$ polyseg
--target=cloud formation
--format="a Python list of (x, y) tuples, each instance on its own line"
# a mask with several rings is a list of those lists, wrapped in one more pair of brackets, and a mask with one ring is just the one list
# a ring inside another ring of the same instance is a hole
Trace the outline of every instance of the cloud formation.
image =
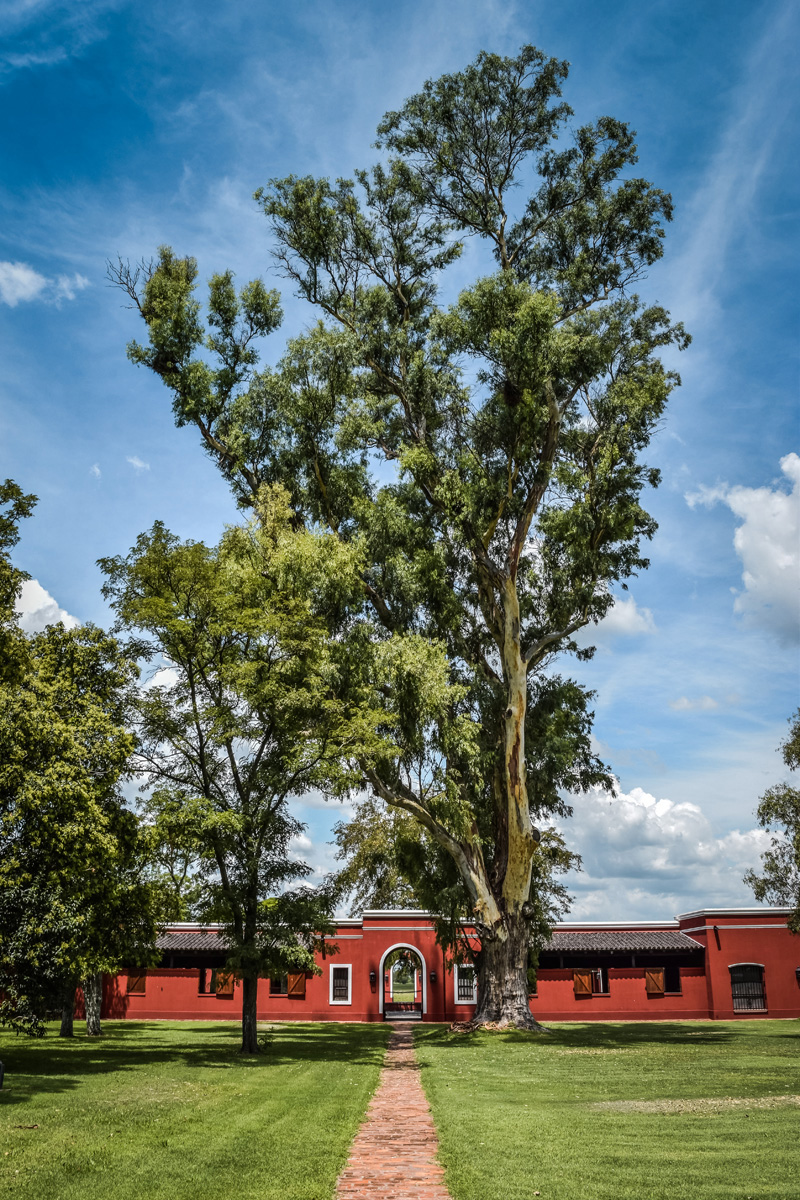
[(616, 598), (613, 606), (597, 627), (597, 634), (605, 638), (638, 636), (655, 632), (656, 626), (651, 610), (645, 607), (639, 608), (634, 598), (630, 596), (626, 598)]
[[(569, 877), (568, 886), (576, 900), (568, 919), (670, 918), (683, 911), (710, 904), (743, 905), (753, 901), (741, 879), (747, 867), (758, 867), (761, 853), (768, 847), (771, 836), (761, 829), (737, 830), (716, 837), (709, 820), (698, 805), (657, 798), (638, 787), (615, 795), (598, 786), (574, 801), (575, 817), (565, 831), (570, 846), (582, 854), (584, 870)], [(609, 897), (613, 897), (613, 911), (609, 911)]]
[(64, 300), (73, 300), (78, 292), (89, 285), (89, 280), (77, 273), (72, 276), (60, 275), (50, 278), (39, 273), (28, 264), (23, 262), (0, 261), (0, 302), (15, 308), (19, 303), (37, 300), (57, 305)]
[(674, 257), (664, 273), (671, 280), (670, 307), (681, 314), (689, 329), (696, 329), (720, 314), (719, 286), (722, 275), (728, 270), (731, 250), (744, 231), (752, 236), (753, 218), (775, 149), (780, 142), (783, 123), (792, 115), (791, 100), (784, 82), (784, 70), (789, 70), (796, 7), (789, 2), (772, 6), (763, 23), (761, 36), (753, 45), (743, 75), (733, 92), (734, 107), (715, 153), (710, 157), (704, 179), (688, 207), (682, 222), (686, 232), (682, 251)]
[(126, 461), (138, 472), (150, 471), (150, 464), (144, 461), (134, 454), (133, 456), (127, 456)]
[(676, 711), (711, 711), (719, 708), (718, 701), (707, 695), (703, 695), (693, 698), (682, 696), (669, 703), (669, 707)]
[(708, 507), (718, 502), (725, 503), (742, 522), (734, 533), (734, 547), (743, 565), (743, 590), (736, 592), (734, 610), (742, 615), (748, 624), (765, 629), (786, 646), (800, 642), (800, 456), (792, 452), (780, 460), (781, 470), (792, 485), (789, 492), (779, 486), (754, 488), (721, 484), (713, 488), (703, 487), (685, 497), (691, 509), (700, 504)]
[(645, 607), (639, 607), (632, 595), (624, 598), (616, 597), (613, 605), (604, 618), (596, 625), (591, 625), (579, 631), (576, 640), (580, 646), (595, 646), (602, 650), (606, 649), (614, 641), (620, 638), (631, 638), (657, 633), (657, 628), (651, 610)]
[(3, 41), (3, 48), (0, 52), (0, 80), (20, 70), (52, 66), (80, 53), (105, 35), (103, 19), (107, 14), (119, 8), (125, 0), (83, 0), (78, 4), (65, 4), (60, 0), (7, 0), (0, 11), (0, 35)]
[(79, 620), (60, 607), (56, 601), (36, 579), (29, 579), (23, 583), (16, 605), (20, 627), (25, 633), (32, 634), (43, 631), (47, 626), (61, 622), (68, 629), (75, 628), (80, 624)]

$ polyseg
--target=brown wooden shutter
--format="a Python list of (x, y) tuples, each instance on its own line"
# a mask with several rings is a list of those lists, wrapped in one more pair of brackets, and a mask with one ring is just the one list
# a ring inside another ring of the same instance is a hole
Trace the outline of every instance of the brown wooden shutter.
[(664, 972), (664, 968), (649, 968), (645, 970), (646, 993), (651, 994), (663, 995), (665, 991)]
[(574, 993), (576, 996), (581, 995), (592, 995), (592, 974), (590, 970), (573, 970), (573, 981)]
[(234, 993), (234, 978), (233, 974), (218, 971), (216, 977), (216, 995), (224, 997), (232, 997)]
[(127, 993), (141, 995), (145, 994), (146, 988), (146, 972), (142, 971), (136, 972), (130, 971), (127, 977)]
[(306, 990), (306, 978), (305, 973), (290, 973), (288, 976), (287, 995), (304, 999)]

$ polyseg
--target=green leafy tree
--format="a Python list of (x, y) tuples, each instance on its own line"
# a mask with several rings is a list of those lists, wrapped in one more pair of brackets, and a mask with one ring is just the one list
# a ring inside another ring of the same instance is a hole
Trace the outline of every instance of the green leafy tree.
[[(370, 796), (358, 802), (352, 818), (333, 827), (338, 859), (343, 864), (335, 879), (341, 892), (350, 899), (354, 912), (368, 908), (419, 907), (432, 913), (438, 942), (460, 963), (472, 963), (480, 971), (481, 951), (472, 935), (473, 919), (470, 895), (450, 855), (424, 829), (412, 816)], [(568, 911), (572, 900), (559, 877), (570, 870), (580, 868), (580, 857), (569, 850), (555, 828), (544, 830), (533, 863), (529, 901), (528, 950), (528, 972), (536, 969), (541, 950), (548, 941), (555, 925)]]
[[(279, 323), (278, 296), (253, 282), (237, 293), (230, 273), (212, 277), (206, 321), (195, 296), (196, 263), (163, 248), (156, 263), (111, 270), (147, 323), (148, 344), (131, 343), (128, 356), (157, 373), (170, 390), (178, 424), (193, 424), (242, 505), (253, 505), (263, 483), (286, 487), (297, 527), (323, 530), (361, 555), (361, 592), (332, 633), (349, 647), (350, 685), (370, 684), (395, 748), (358, 763), (364, 783), (384, 804), (411, 815), (454, 864), (482, 937), (477, 1021), (535, 1028), (527, 1001), (527, 964), (539, 819), (568, 812), (563, 795), (608, 778), (590, 747), (590, 694), (557, 672), (558, 657), (591, 655), (574, 641), (577, 631), (600, 620), (613, 603), (613, 588), (647, 565), (641, 545), (656, 529), (641, 496), (659, 477), (641, 458), (678, 378), (660, 362), (659, 351), (689, 341), (660, 305), (644, 306), (633, 288), (661, 253), (671, 197), (633, 173), (637, 149), (629, 126), (605, 116), (560, 138), (572, 110), (559, 97), (568, 66), (527, 46), (513, 59), (482, 53), (466, 70), (432, 81), (378, 126), (384, 161), (348, 181), (289, 176), (255, 193), (274, 233), (279, 268), (321, 318), (306, 334), (290, 341), (278, 367), (257, 371), (254, 341)], [(470, 235), (494, 256), (495, 268), (446, 307), (438, 294)]]
[[(32, 510), (34, 499), (7, 482), (1, 495), (9, 506), (0, 521), (2, 601), (1, 628), (6, 650), (0, 683), (0, 995), (0, 1022), (36, 1034), (43, 1032), (42, 1018), (48, 1009), (65, 1006), (64, 1033), (70, 1033), (76, 984), (88, 980), (87, 993), (103, 971), (115, 972), (124, 961), (146, 962), (154, 947), (158, 912), (157, 898), (144, 878), (144, 849), (136, 816), (126, 808), (118, 787), (129, 765), (134, 740), (124, 724), (125, 697), (138, 672), (113, 639), (91, 626), (68, 630), (57, 624), (28, 639), (20, 632), (13, 607), (24, 574), (11, 566), (7, 551), (17, 542), (17, 520)], [(99, 1007), (89, 1024), (89, 1032), (99, 1032)]]
[[(771, 848), (762, 855), (762, 875), (749, 870), (743, 880), (752, 889), (757, 901), (793, 907), (788, 923), (792, 932), (800, 934), (800, 789), (785, 782), (769, 788), (762, 797), (756, 810), (759, 824), (765, 829), (778, 835), (772, 838)], [(789, 736), (781, 746), (784, 762), (793, 772), (800, 768), (800, 708), (790, 719)]]
[(262, 493), (260, 527), (229, 531), (218, 548), (178, 540), (159, 524), (139, 538), (129, 556), (104, 560), (105, 592), (117, 614), (119, 629), (132, 632), (131, 651), (165, 664), (135, 698), (132, 713), (139, 738), (136, 766), (152, 790), (149, 811), (178, 847), (198, 855), (200, 892), (196, 912), (223, 925), (229, 948), (227, 965), (242, 981), (242, 1052), (257, 1053), (257, 985), (259, 977), (289, 971), (318, 972), (313, 951), (322, 947), (322, 935), (335, 932), (330, 920), (334, 896), (329, 888), (312, 889), (299, 883), (312, 872), (292, 851), (292, 841), (304, 828), (289, 812), (289, 797), (321, 785), (334, 794), (348, 790), (354, 777), (341, 765), (349, 750), (357, 750), (363, 735), (374, 739), (369, 711), (364, 718), (335, 699), (335, 679), (340, 668), (327, 651), (325, 624), (312, 614), (306, 582), (335, 593), (352, 574), (352, 552), (335, 538), (319, 539), (292, 532), (284, 493), (279, 489)]
[(140, 806), (143, 829), (148, 848), (148, 868), (150, 877), (162, 891), (165, 919), (170, 922), (195, 920), (198, 916), (202, 892), (200, 848), (192, 826), (187, 824), (185, 816), (188, 797), (182, 791), (169, 788), (156, 788), (143, 797)]

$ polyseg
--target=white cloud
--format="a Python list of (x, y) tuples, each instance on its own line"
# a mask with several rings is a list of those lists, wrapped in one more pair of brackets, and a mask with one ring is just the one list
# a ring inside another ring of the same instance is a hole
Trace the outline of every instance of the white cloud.
[(89, 286), (89, 279), (77, 273), (73, 276), (60, 275), (52, 282), (53, 296), (53, 300), (56, 304), (61, 300), (73, 300), (78, 291), (82, 290)]
[(178, 681), (180, 676), (177, 668), (167, 665), (162, 665), (155, 672), (144, 680), (142, 687), (145, 691), (155, 687), (172, 688)]
[(16, 610), (20, 618), (19, 623), (22, 630), (29, 634), (40, 632), (48, 625), (60, 622), (68, 629), (75, 628), (80, 624), (79, 620), (60, 607), (55, 600), (37, 580), (31, 579), (24, 582), (16, 605)]
[(137, 456), (127, 456), (126, 461), (138, 472), (150, 471), (150, 464), (142, 460)]
[(734, 830), (717, 837), (706, 815), (698, 805), (657, 798), (638, 787), (614, 795), (598, 787), (574, 801), (575, 815), (565, 831), (570, 846), (582, 854), (584, 871), (569, 878), (568, 885), (576, 900), (568, 919), (614, 919), (634, 912), (639, 919), (668, 919), (682, 911), (709, 904), (745, 905), (753, 899), (741, 879), (747, 868), (759, 866), (760, 856), (769, 845), (771, 836), (762, 829)]
[(61, 0), (7, 0), (0, 9), (0, 32), (5, 44), (0, 54), (0, 79), (19, 70), (53, 65), (81, 52), (88, 46), (105, 36), (104, 16), (119, 7), (125, 0), (83, 0), (78, 4), (66, 4)]
[(630, 596), (626, 598), (616, 598), (613, 606), (602, 620), (597, 628), (597, 633), (609, 637), (628, 637), (654, 633), (656, 628), (652, 613), (648, 608), (639, 608), (634, 598)]
[(0, 301), (14, 308), (19, 302), (33, 300), (42, 293), (47, 286), (47, 279), (25, 263), (2, 261), (0, 265)]
[(639, 607), (632, 595), (625, 598), (616, 597), (613, 605), (603, 619), (596, 625), (590, 625), (578, 632), (576, 640), (580, 646), (596, 646), (602, 650), (618, 638), (629, 638), (656, 633), (657, 629), (651, 610), (645, 607)]
[(100, 467), (98, 463), (94, 463), (89, 469), (89, 473), (96, 479), (100, 479), (102, 474)]
[(16, 307), (19, 303), (38, 299), (58, 305), (62, 300), (73, 300), (78, 292), (89, 285), (89, 280), (77, 273), (73, 276), (61, 275), (54, 278), (49, 278), (41, 274), (25, 263), (21, 262), (0, 261), (0, 301), (11, 307)]
[(781, 471), (792, 484), (790, 492), (778, 486), (755, 488), (722, 484), (712, 487), (702, 487), (685, 497), (690, 508), (722, 502), (743, 522), (734, 533), (734, 546), (743, 566), (743, 590), (735, 592), (734, 610), (742, 615), (748, 624), (766, 629), (784, 644), (796, 644), (800, 638), (800, 456), (792, 452), (780, 460)]
[(690, 698), (683, 696), (669, 703), (669, 707), (676, 711), (711, 711), (719, 708), (718, 701), (707, 695), (703, 695), (695, 698)]

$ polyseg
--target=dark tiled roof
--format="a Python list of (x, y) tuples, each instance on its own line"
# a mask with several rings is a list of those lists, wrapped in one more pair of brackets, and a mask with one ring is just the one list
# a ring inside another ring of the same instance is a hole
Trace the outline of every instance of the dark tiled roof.
[(158, 937), (156, 945), (159, 950), (173, 952), (188, 952), (201, 951), (222, 952), (228, 947), (225, 941), (216, 930), (203, 931), (167, 931)]
[(666, 951), (689, 953), (700, 952), (703, 948), (700, 943), (682, 933), (675, 931), (614, 931), (555, 932), (543, 952), (572, 953), (599, 952), (610, 953), (616, 952), (641, 953)]

